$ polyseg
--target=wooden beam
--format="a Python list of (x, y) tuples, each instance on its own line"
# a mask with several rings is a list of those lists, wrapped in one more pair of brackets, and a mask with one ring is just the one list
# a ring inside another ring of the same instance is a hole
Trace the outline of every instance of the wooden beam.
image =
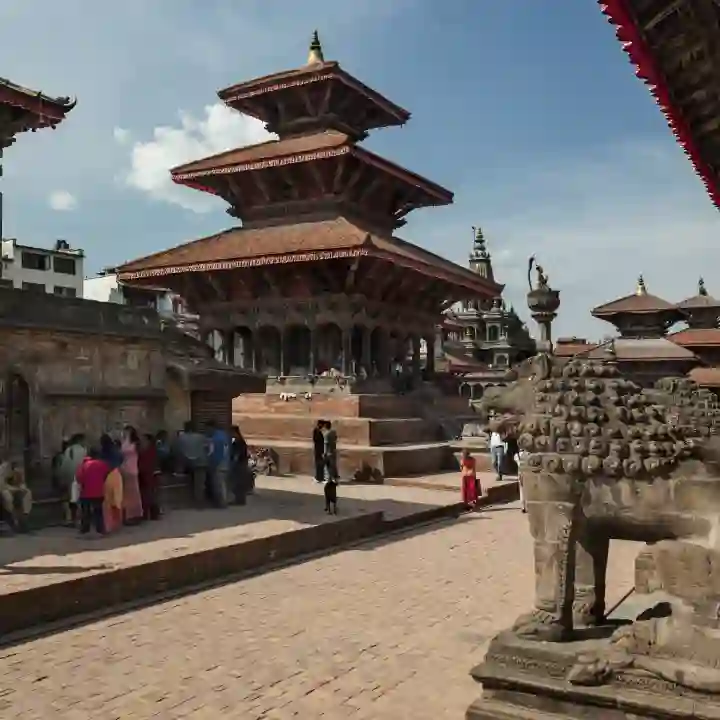
[(343, 189), (343, 198), (350, 200), (351, 192), (360, 180), (366, 168), (362, 163), (358, 163), (357, 166), (348, 179)]
[(343, 155), (336, 159), (336, 166), (331, 187), (331, 191), (334, 195), (340, 192), (346, 168), (348, 167), (348, 155)]
[(351, 261), (344, 283), (344, 292), (350, 294), (355, 288), (356, 275), (360, 262), (360, 257), (356, 257)]
[(331, 98), (335, 84), (334, 80), (326, 82), (325, 91), (321, 100), (318, 113), (321, 116), (327, 114), (330, 104)]
[(307, 165), (309, 165), (310, 174), (314, 181), (317, 188), (322, 196), (328, 195), (325, 177), (317, 163), (312, 162)]
[(255, 187), (258, 191), (266, 204), (272, 202), (273, 198), (264, 177), (263, 170), (249, 172)]
[(302, 102), (305, 107), (307, 112), (310, 117), (317, 117), (319, 114), (318, 107), (314, 105), (312, 101), (313, 100), (308, 85), (301, 85), (296, 88), (296, 93), (299, 95)]

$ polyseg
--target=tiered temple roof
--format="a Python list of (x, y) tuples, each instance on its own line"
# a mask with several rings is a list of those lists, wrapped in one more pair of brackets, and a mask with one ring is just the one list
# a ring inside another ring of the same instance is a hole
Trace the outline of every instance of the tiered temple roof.
[(46, 127), (56, 127), (75, 106), (76, 102), (67, 97), (50, 97), (40, 92), (34, 91), (14, 83), (4, 78), (0, 78), (0, 145), (10, 145), (16, 133), (28, 131), (34, 131)]
[[(404, 267), (433, 284), (423, 291), (436, 294), (439, 309), (443, 299), (479, 296), (493, 298), (503, 290), (491, 277), (484, 277), (393, 236), (393, 231), (405, 223), (404, 217), (416, 208), (451, 204), (452, 192), (357, 145), (370, 129), (406, 123), (410, 114), (354, 78), (335, 62), (326, 62), (316, 34), (311, 45), (307, 66), (232, 86), (217, 93), (228, 106), (264, 121), (279, 138), (245, 148), (234, 149), (171, 169), (174, 182), (218, 195), (231, 205), (227, 212), (242, 221), (242, 226), (131, 262), (118, 269), (121, 281), (148, 282), (162, 275), (164, 283), (173, 284), (173, 277), (201, 272), (328, 261), (361, 259)], [(233, 293), (254, 292), (244, 281), (233, 285)], [(182, 279), (172, 288), (187, 295), (188, 284)]]
[(717, 90), (720, 84), (720, 4), (716, 0), (599, 0), (603, 12), (616, 27), (616, 34), (636, 68), (636, 74), (647, 84), (667, 119), (670, 127), (694, 165), (715, 204), (720, 208), (720, 95)]

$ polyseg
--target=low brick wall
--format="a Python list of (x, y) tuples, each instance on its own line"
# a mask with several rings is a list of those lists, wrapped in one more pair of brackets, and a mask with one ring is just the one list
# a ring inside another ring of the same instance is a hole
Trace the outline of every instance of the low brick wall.
[(294, 559), (300, 556), (341, 546), (377, 535), (386, 530), (383, 512), (375, 512), (254, 540), (124, 568), (8, 594), (0, 594), (0, 637), (10, 633), (24, 631), (36, 626), (106, 609), (118, 605), (242, 573), (261, 569), (271, 563)]

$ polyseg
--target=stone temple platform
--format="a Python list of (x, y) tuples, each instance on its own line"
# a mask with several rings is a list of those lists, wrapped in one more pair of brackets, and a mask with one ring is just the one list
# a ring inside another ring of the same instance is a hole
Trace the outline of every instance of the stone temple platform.
[(339, 467), (341, 477), (380, 482), (386, 477), (406, 477), (436, 473), (458, 468), (452, 444), (454, 434), (460, 432), (468, 412), (467, 403), (462, 398), (421, 395), (368, 394), (339, 393), (306, 394), (301, 392), (284, 394), (245, 395), (235, 398), (233, 405), (233, 422), (239, 425), (250, 446), (271, 449), (277, 458), (279, 472), (313, 475), (312, 431), (319, 419), (330, 420), (338, 433)]

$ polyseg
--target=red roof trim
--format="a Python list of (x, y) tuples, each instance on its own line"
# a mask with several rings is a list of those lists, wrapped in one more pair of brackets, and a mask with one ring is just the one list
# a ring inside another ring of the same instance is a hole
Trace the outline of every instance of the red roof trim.
[(647, 85), (667, 119), (672, 131), (689, 157), (715, 205), (720, 209), (720, 187), (709, 166), (705, 163), (692, 135), (688, 124), (677, 109), (673, 105), (671, 95), (665, 79), (660, 72), (632, 16), (627, 0), (598, 0), (602, 11), (612, 24), (616, 26), (616, 34), (632, 62), (636, 67), (636, 75)]

